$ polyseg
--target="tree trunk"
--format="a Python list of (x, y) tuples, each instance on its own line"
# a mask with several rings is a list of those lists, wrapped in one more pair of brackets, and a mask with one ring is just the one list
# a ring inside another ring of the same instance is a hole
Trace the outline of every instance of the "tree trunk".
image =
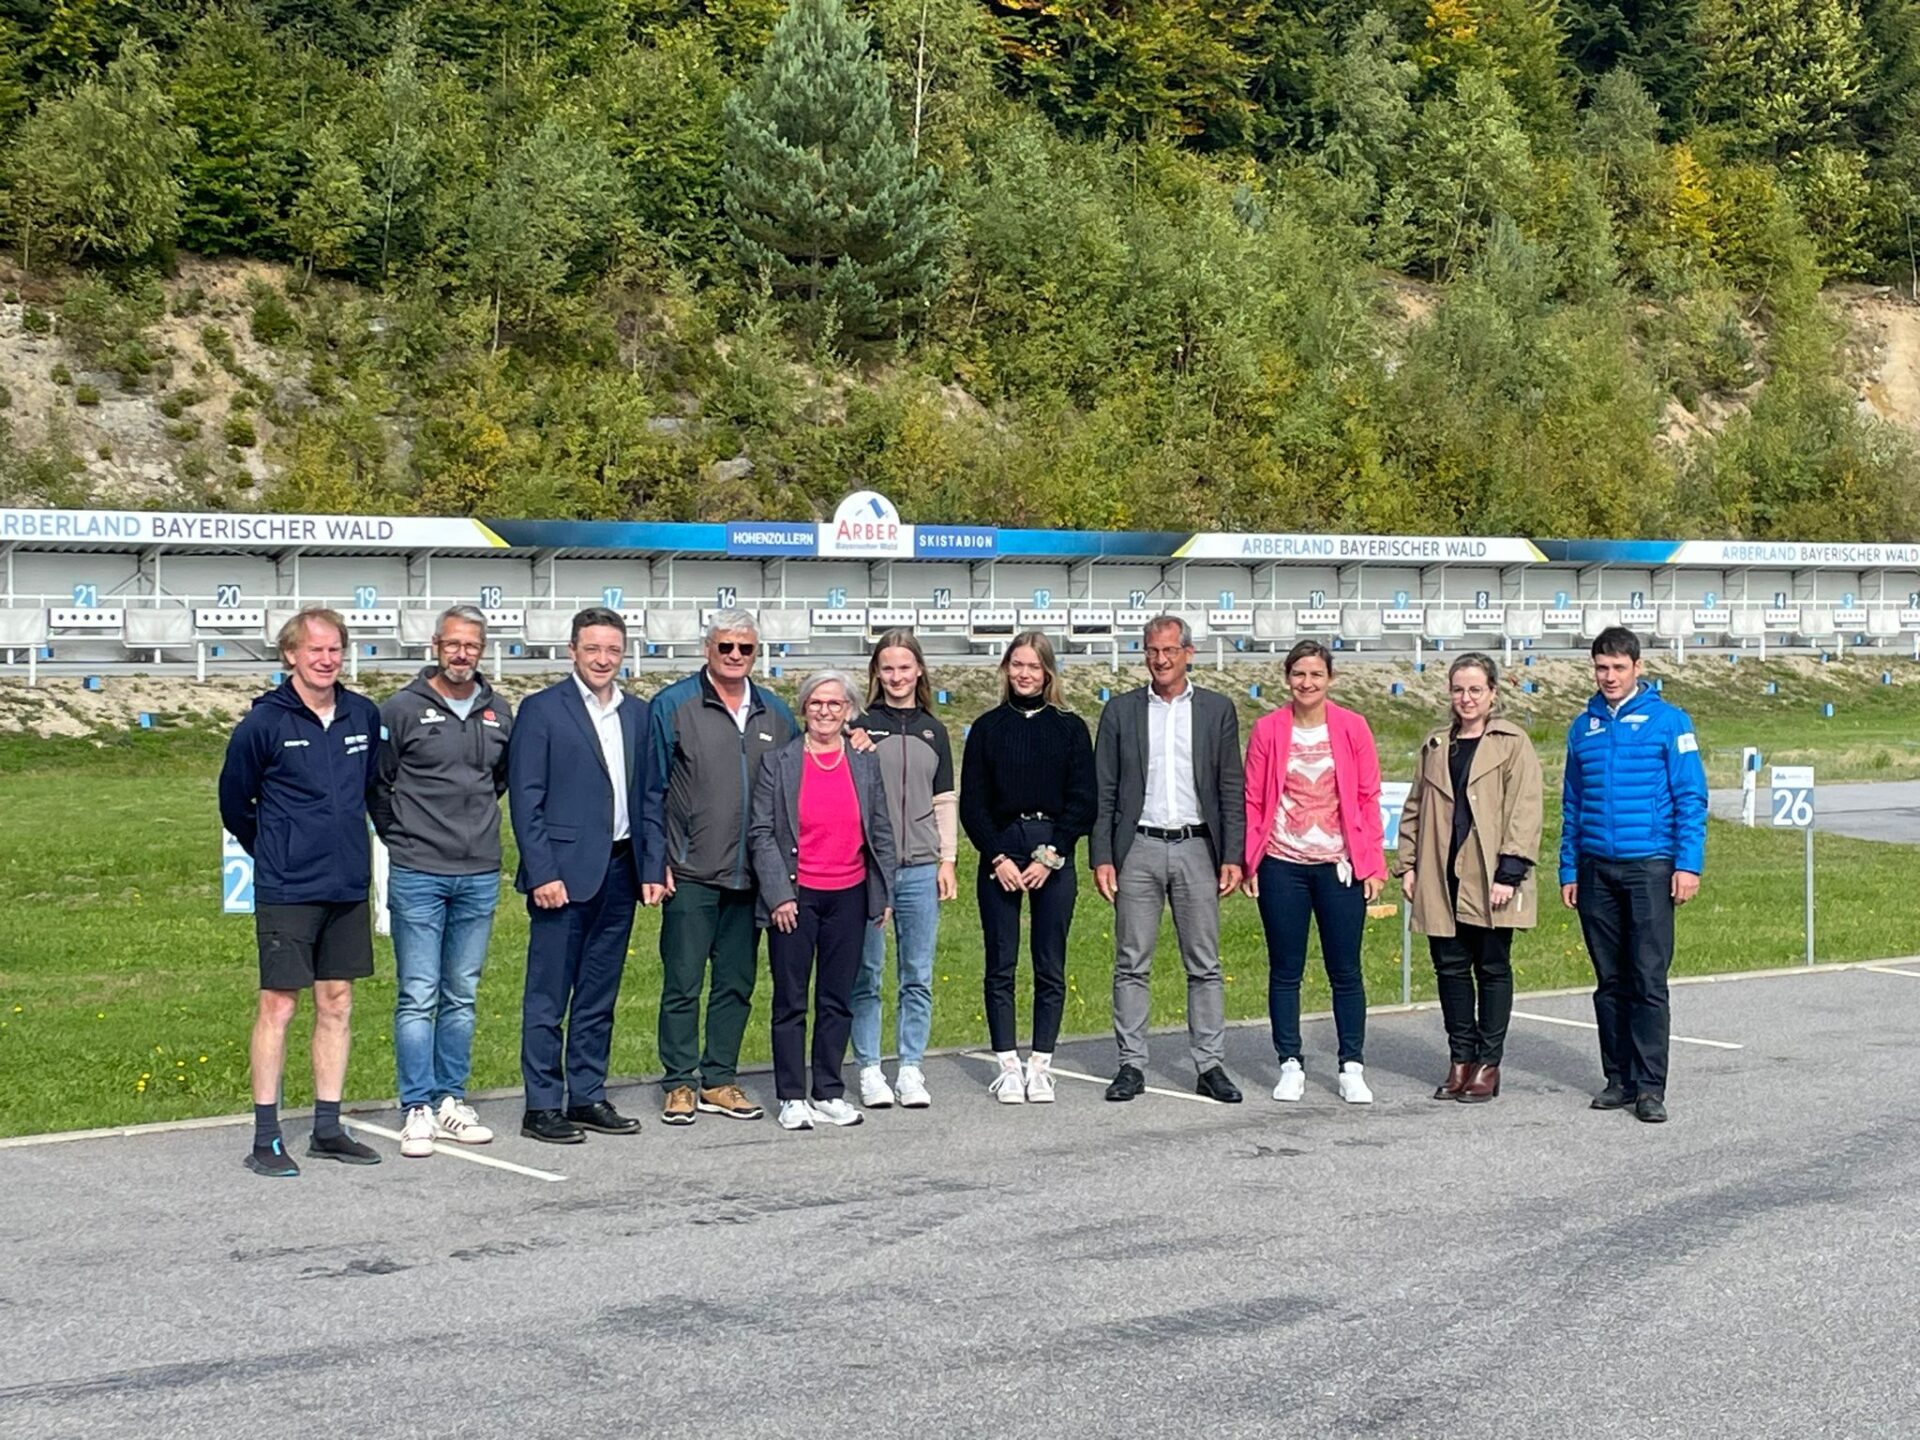
[(914, 106), (910, 140), (912, 157), (917, 161), (920, 151), (921, 132), (926, 100), (930, 89), (927, 77), (926, 60), (926, 39), (930, 0), (922, 0), (917, 40), (914, 91)]

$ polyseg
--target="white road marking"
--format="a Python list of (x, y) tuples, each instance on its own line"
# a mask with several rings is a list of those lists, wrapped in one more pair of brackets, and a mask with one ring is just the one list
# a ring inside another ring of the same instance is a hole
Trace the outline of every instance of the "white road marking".
[[(479, 1153), (470, 1147), (437, 1142), (433, 1146), (434, 1152), (487, 1167), (499, 1169), (547, 1182), (560, 1182), (568, 1178), (563, 1175), (526, 1166)], [(345, 1122), (350, 1128), (368, 1131), (396, 1141), (404, 1139), (401, 1132), (349, 1115)]]
[[(1596, 1022), (1543, 1015), (1538, 1013), (1515, 1010), (1510, 1013), (1515, 1018), (1590, 1030), (1598, 1030)], [(1744, 1048), (1744, 1044), (1702, 1038), (1677, 1035), (1670, 1035), (1670, 1040), (1675, 1043), (1686, 1043), (1728, 1050), (1740, 1050)]]
[[(1207, 1096), (1148, 1085), (1143, 1088), (1145, 1093), (1210, 1105), (1217, 1105), (1223, 1103)], [(1057, 1066), (1050, 1067), (1050, 1073), (1057, 1076), (1079, 1080), (1105, 1087), (1112, 1077), (1104, 1078), (1085, 1073), (1061, 1068)], [(998, 1064), (997, 1057), (990, 1052), (962, 1051), (963, 1058), (975, 1059)]]
[(1884, 966), (1868, 965), (1862, 968), (1872, 973), (1902, 976), (1908, 978), (1920, 979), (1920, 973)]

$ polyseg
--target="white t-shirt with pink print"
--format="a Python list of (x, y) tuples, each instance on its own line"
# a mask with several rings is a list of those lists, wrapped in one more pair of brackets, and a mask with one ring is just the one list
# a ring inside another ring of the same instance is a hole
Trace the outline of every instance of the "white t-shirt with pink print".
[(1349, 859), (1341, 817), (1329, 727), (1324, 723), (1313, 727), (1293, 725), (1280, 801), (1266, 849), (1267, 856), (1295, 864), (1344, 864)]

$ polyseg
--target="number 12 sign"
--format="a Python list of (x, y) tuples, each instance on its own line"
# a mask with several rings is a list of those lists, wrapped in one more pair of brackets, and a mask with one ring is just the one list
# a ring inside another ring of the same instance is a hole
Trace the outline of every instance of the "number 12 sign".
[(1770, 771), (1772, 825), (1776, 828), (1808, 829), (1812, 826), (1814, 818), (1814, 772), (1811, 766), (1773, 766)]

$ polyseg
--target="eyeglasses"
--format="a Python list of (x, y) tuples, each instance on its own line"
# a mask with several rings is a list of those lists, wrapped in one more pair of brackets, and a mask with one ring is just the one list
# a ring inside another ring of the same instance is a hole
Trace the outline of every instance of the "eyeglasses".
[(735, 654), (750, 657), (755, 653), (757, 646), (756, 642), (715, 641), (713, 646), (718, 654), (731, 656)]
[(838, 712), (843, 711), (848, 707), (845, 701), (816, 698), (811, 698), (807, 703), (806, 708), (810, 710), (819, 710), (829, 712)]
[(438, 642), (441, 653), (458, 654), (479, 654), (484, 652), (484, 646), (476, 643), (442, 641)]

